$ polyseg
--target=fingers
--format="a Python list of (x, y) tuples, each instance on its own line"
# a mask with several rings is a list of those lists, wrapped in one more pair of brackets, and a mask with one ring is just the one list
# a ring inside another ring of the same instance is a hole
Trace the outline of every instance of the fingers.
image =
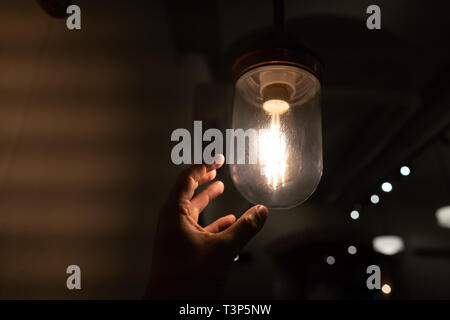
[(202, 176), (198, 182), (198, 185), (201, 185), (208, 182), (213, 180), (216, 176), (217, 172), (214, 168), (213, 170), (208, 172), (204, 175)]
[(205, 209), (209, 202), (224, 192), (224, 184), (220, 181), (216, 181), (210, 185), (204, 190), (196, 196), (191, 200), (191, 210), (192, 218), (196, 221), (198, 221), (198, 215)]
[(224, 158), (223, 155), (217, 155), (214, 163), (207, 165), (203, 164), (197, 165), (192, 166), (182, 173), (179, 178), (175, 188), (175, 197), (182, 201), (189, 201), (193, 197), (195, 189), (201, 184), (210, 181), (215, 178), (215, 170), (221, 167), (224, 162)]
[(261, 230), (264, 225), (268, 215), (268, 209), (264, 206), (258, 205), (253, 207), (248, 210), (234, 223), (227, 229), (223, 231), (222, 238), (230, 244), (233, 256), (239, 253), (246, 244)]
[(225, 216), (218, 219), (209, 225), (204, 228), (206, 232), (216, 233), (220, 232), (226, 229), (230, 226), (236, 221), (236, 217), (234, 215), (230, 214), (230, 215)]

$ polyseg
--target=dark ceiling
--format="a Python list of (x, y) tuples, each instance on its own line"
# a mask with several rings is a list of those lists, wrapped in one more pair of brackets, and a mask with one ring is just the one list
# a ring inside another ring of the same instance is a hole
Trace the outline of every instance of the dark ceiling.
[[(51, 19), (33, 1), (2, 1), (0, 5), (0, 258), (0, 298), (139, 298), (144, 290), (148, 273), (156, 214), (180, 169), (170, 162), (170, 133), (177, 128), (192, 128), (193, 120), (202, 120), (208, 125), (224, 129), (230, 126), (233, 90), (229, 68), (236, 48), (246, 39), (256, 36), (272, 26), (272, 1), (82, 1), (75, 1), (82, 9), (82, 30), (68, 31), (63, 20)], [(444, 1), (377, 1), (382, 10), (382, 30), (370, 31), (365, 27), (367, 1), (286, 1), (286, 29), (302, 39), (320, 55), (325, 67), (322, 102), (324, 157), (324, 175), (317, 191), (308, 202), (292, 210), (272, 212), (264, 229), (248, 247), (242, 262), (233, 269), (226, 296), (234, 298), (270, 298), (280, 296), (278, 275), (291, 274), (278, 259), (282, 251), (295, 253), (291, 264), (311, 263), (298, 258), (305, 245), (304, 232), (320, 244), (309, 247), (332, 253), (351, 243), (370, 252), (369, 237), (382, 233), (393, 233), (404, 237), (407, 246), (401, 264), (404, 298), (449, 298), (450, 255), (423, 257), (416, 250), (450, 249), (450, 231), (437, 226), (434, 213), (438, 207), (450, 204), (450, 166), (449, 135), (450, 113), (450, 23)], [(207, 209), (203, 218), (205, 223), (231, 211), (239, 215), (249, 205), (233, 187), (225, 167), (219, 175), (226, 185), (225, 194)], [(69, 292), (65, 287), (65, 269), (70, 263), (82, 266), (84, 287), (82, 292)], [(394, 183), (393, 193), (382, 196), (379, 206), (368, 205), (368, 198), (385, 179)], [(412, 175), (401, 180), (397, 169), (405, 163), (412, 168)], [(361, 209), (361, 218), (355, 222), (348, 217), (354, 205)], [(320, 237), (331, 229), (334, 237)], [(307, 260), (318, 258), (308, 250)]]

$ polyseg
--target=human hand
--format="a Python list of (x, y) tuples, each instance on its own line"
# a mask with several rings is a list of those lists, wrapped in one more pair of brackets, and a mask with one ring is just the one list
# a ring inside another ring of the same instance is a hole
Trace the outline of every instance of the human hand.
[(194, 197), (194, 193), (198, 186), (213, 180), (216, 176), (216, 169), (220, 168), (225, 160), (220, 154), (216, 159), (216, 163), (209, 165), (194, 165), (183, 172), (179, 177), (177, 182), (159, 216), (155, 240), (150, 273), (150, 281), (147, 291), (146, 297), (160, 299), (189, 298), (215, 298), (219, 296), (227, 278), (228, 271), (236, 256), (241, 250), (262, 228), (268, 215), (268, 209), (260, 204), (247, 210), (237, 221), (233, 214), (222, 217), (205, 227), (201, 227), (198, 223), (199, 215), (213, 199), (224, 192), (224, 184), (220, 181), (214, 182)]

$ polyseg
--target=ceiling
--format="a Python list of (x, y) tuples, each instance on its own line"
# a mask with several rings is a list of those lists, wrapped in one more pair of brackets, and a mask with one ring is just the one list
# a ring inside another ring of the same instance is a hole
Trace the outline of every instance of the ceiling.
[[(170, 163), (170, 133), (177, 128), (192, 128), (193, 120), (202, 120), (208, 125), (224, 129), (230, 125), (233, 89), (229, 70), (235, 50), (243, 40), (267, 30), (272, 24), (272, 1), (133, 1), (75, 1), (82, 9), (82, 31), (68, 31), (63, 20), (51, 19), (33, 2), (0, 3), (0, 225), (0, 298), (136, 298), (142, 296), (148, 274), (156, 215), (180, 168)], [(325, 65), (322, 102), (324, 156), (324, 175), (317, 191), (310, 200), (295, 209), (272, 212), (264, 229), (246, 249), (247, 259), (233, 269), (227, 293), (231, 298), (272, 298), (276, 295), (277, 260), (268, 248), (276, 244), (285, 251), (305, 246), (297, 235), (312, 231), (318, 239), (327, 230), (333, 230), (340, 242), (367, 248), (366, 238), (379, 233), (394, 233), (406, 238), (407, 252), (401, 261), (405, 280), (409, 285), (415, 279), (428, 279), (409, 286), (409, 297), (421, 298), (448, 297), (449, 280), (445, 277), (450, 265), (449, 258), (422, 257), (413, 253), (416, 248), (449, 248), (450, 232), (437, 226), (434, 216), (435, 208), (450, 203), (450, 154), (449, 149), (450, 93), (450, 22), (446, 17), (445, 2), (431, 6), (422, 1), (377, 1), (382, 10), (382, 30), (368, 31), (365, 26), (367, 1), (324, 1), (286, 1), (286, 29), (302, 39), (318, 53)], [(207, 209), (203, 217), (205, 223), (229, 212), (239, 214), (249, 206), (233, 187), (225, 167), (218, 176), (225, 181), (226, 193)], [(65, 268), (72, 263), (82, 267), (84, 288), (80, 293), (65, 289)], [(385, 179), (392, 182), (395, 189), (376, 206), (368, 205), (368, 198)], [(412, 168), (412, 176), (401, 179), (397, 169), (405, 163)], [(362, 209), (359, 221), (349, 219), (349, 212), (355, 205)], [(338, 245), (330, 245), (330, 252), (340, 249)]]

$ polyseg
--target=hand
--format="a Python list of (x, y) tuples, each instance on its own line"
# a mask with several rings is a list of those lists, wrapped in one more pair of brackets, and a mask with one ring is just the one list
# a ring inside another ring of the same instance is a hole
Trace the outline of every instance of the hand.
[(254, 206), (247, 211), (237, 220), (233, 214), (222, 217), (205, 227), (201, 227), (198, 223), (198, 216), (212, 200), (224, 192), (224, 184), (220, 181), (214, 182), (193, 198), (194, 192), (200, 185), (213, 180), (216, 175), (216, 169), (220, 168), (225, 160), (220, 154), (216, 159), (216, 163), (209, 165), (194, 165), (181, 174), (168, 200), (159, 215), (152, 260), (150, 275), (150, 283), (148, 287), (146, 297), (151, 298), (163, 299), (186, 298), (215, 298), (219, 297), (227, 278), (228, 271), (236, 256), (249, 240), (253, 238), (263, 226), (268, 215), (268, 209), (261, 205)]

